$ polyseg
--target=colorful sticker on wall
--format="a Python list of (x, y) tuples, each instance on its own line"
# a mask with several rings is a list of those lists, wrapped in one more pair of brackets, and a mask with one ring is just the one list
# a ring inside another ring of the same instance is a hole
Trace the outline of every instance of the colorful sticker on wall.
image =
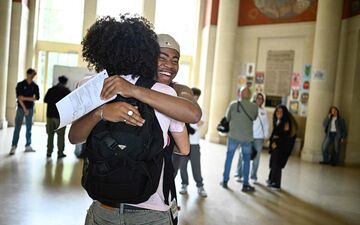
[(239, 75), (238, 78), (238, 86), (241, 87), (246, 85), (247, 80), (246, 76), (242, 75)]
[(299, 102), (297, 101), (290, 101), (290, 106), (289, 108), (291, 113), (298, 114), (299, 112)]
[(254, 82), (254, 78), (252, 77), (247, 77), (246, 86), (250, 88), (252, 88)]
[(305, 92), (303, 93), (301, 93), (301, 95), (300, 100), (302, 104), (307, 104), (308, 102), (309, 97), (309, 93)]
[(310, 79), (312, 66), (311, 64), (306, 64), (304, 65), (303, 78), (305, 78)]
[(307, 105), (301, 105), (300, 110), (299, 116), (300, 114), (300, 116), (304, 116), (304, 118), (307, 114)]
[(258, 84), (263, 84), (264, 82), (264, 72), (256, 72), (255, 75), (255, 83)]
[(300, 74), (301, 73), (293, 72), (291, 80), (291, 88), (294, 89), (299, 89), (301, 84)]
[(292, 89), (292, 99), (297, 100), (299, 97), (299, 89)]
[(246, 76), (249, 76), (254, 77), (255, 75), (255, 63), (247, 63), (246, 66)]
[(325, 80), (325, 74), (326, 74), (324, 70), (316, 70), (313, 75), (313, 79), (316, 80)]
[(264, 85), (262, 84), (256, 84), (255, 87), (255, 93), (264, 93)]
[(310, 88), (310, 81), (304, 81), (302, 87), (303, 90), (309, 90)]

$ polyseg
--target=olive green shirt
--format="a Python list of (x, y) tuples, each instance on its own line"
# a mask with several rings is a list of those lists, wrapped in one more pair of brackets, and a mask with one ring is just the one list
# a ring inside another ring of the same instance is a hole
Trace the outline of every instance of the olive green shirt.
[[(238, 101), (234, 101), (229, 104), (227, 111), (226, 116), (230, 126), (230, 130), (228, 136), (229, 137), (241, 141), (253, 141), (253, 120), (255, 120), (258, 114), (258, 107), (253, 103), (247, 100), (241, 100), (238, 106)], [(241, 108), (240, 104), (243, 106), (244, 110)], [(249, 116), (249, 118), (244, 111), (245, 110)], [(250, 116), (252, 120), (249, 119)]]

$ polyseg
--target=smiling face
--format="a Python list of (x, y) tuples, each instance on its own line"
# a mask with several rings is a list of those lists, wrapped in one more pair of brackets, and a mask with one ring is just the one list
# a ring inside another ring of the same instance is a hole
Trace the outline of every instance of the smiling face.
[(160, 54), (158, 60), (158, 66), (157, 81), (164, 84), (169, 85), (175, 77), (177, 74), (179, 67), (179, 58), (180, 58), (179, 54), (175, 49), (169, 48), (160, 48)]
[(283, 116), (283, 109), (280, 107), (276, 109), (276, 117), (279, 121)]
[(258, 94), (256, 98), (256, 103), (258, 107), (261, 107), (264, 101), (264, 99), (262, 95)]

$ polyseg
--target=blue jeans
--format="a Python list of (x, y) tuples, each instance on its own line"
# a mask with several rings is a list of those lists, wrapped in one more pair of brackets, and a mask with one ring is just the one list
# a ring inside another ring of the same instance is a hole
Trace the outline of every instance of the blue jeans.
[(16, 113), (15, 121), (15, 125), (12, 142), (12, 146), (13, 146), (17, 147), (19, 136), (20, 131), (24, 117), (25, 117), (26, 123), (26, 145), (24, 146), (30, 146), (31, 144), (31, 132), (32, 126), (33, 110), (32, 108), (28, 109), (29, 113), (26, 117), (25, 114), (22, 108), (20, 107), (18, 107)]
[(335, 144), (334, 145), (334, 150), (331, 159), (333, 160), (331, 160), (333, 164), (337, 164), (339, 160), (340, 146), (341, 138), (337, 138), (335, 132), (330, 132), (326, 137), (323, 144), (323, 161), (325, 162), (329, 162), (329, 148), (331, 143)]
[(242, 150), (243, 167), (243, 171), (242, 175), (244, 179), (243, 180), (243, 185), (249, 185), (249, 176), (250, 160), (251, 146), (251, 142), (247, 141), (240, 141), (235, 139), (229, 138), (228, 139), (228, 145), (226, 158), (225, 163), (223, 176), (223, 180), (224, 182), (228, 182), (233, 157), (236, 150), (239, 145), (241, 146)]
[(106, 208), (102, 206), (100, 202), (94, 201), (88, 210), (86, 217), (85, 225), (136, 225), (140, 224), (145, 225), (172, 225), (170, 211), (159, 211), (143, 209), (124, 209), (123, 207), (119, 208)]
[[(251, 174), (250, 178), (254, 180), (257, 180), (257, 173), (259, 165), (261, 153), (263, 147), (264, 141), (264, 139), (254, 139), (254, 143), (253, 141), (252, 144), (256, 150), (257, 152), (257, 154), (255, 158), (253, 159), (252, 164)], [(238, 161), (237, 169), (237, 173), (238, 177), (242, 177), (242, 169), (243, 171), (242, 164), (242, 159), (241, 154)]]

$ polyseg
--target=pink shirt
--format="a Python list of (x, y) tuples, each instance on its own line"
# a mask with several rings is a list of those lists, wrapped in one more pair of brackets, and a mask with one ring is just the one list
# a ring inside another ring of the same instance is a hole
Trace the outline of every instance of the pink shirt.
[[(135, 206), (148, 209), (160, 211), (167, 211), (170, 207), (164, 203), (165, 198), (163, 194), (163, 176), (164, 166), (162, 172), (160, 179), (159, 185), (156, 192), (145, 202), (139, 204), (133, 205)], [(163, 131), (164, 147), (167, 145), (168, 135), (168, 130), (171, 132), (182, 132), (184, 128), (184, 123), (176, 121), (161, 113), (155, 110), (155, 114), (158, 120), (162, 130)], [(155, 83), (151, 90), (153, 90), (177, 97), (175, 90), (169, 86), (164, 84), (159, 83)], [(131, 76), (132, 75), (122, 76), (122, 77), (131, 83), (135, 84), (138, 78), (132, 79)]]
[[(163, 194), (163, 178), (164, 164), (157, 190), (147, 201), (139, 204), (133, 205), (135, 206), (148, 209), (160, 211), (167, 211), (170, 207), (164, 203), (165, 198)], [(167, 116), (155, 110), (155, 114), (159, 122), (162, 132), (164, 142), (163, 147), (167, 146), (168, 140), (168, 131), (173, 132), (182, 132), (184, 129), (185, 123), (174, 120)], [(168, 95), (177, 96), (175, 90), (167, 85), (156, 82), (151, 89)], [(138, 79), (138, 77), (134, 79), (129, 75), (124, 75), (121, 77), (134, 85)], [(77, 87), (87, 82), (91, 76), (85, 78), (79, 82), (78, 81)]]

